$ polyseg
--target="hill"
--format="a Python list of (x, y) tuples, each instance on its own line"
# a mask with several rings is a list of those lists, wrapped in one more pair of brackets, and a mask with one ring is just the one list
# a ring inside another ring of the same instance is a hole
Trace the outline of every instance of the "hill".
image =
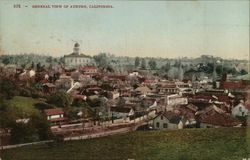
[(43, 145), (27, 146), (19, 148), (1, 151), (1, 158), (5, 160), (12, 160), (16, 159), (21, 160), (60, 160), (73, 160), (84, 159), (89, 160), (93, 159), (98, 160), (112, 160), (116, 159), (121, 160), (129, 159), (158, 160), (242, 160), (243, 158), (250, 157), (250, 128), (220, 128), (218, 129), (192, 129), (176, 130), (172, 131), (168, 130), (164, 131), (137, 131), (125, 134), (99, 138), (86, 140), (74, 141), (68, 141), (54, 147)]

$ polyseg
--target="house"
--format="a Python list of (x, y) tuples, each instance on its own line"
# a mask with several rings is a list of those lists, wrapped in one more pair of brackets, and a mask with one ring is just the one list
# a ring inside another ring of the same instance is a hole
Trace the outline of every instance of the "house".
[(169, 94), (178, 93), (179, 91), (179, 90), (176, 85), (175, 82), (171, 81), (163, 81), (158, 83), (158, 87), (157, 88), (159, 93)]
[(111, 91), (110, 93), (109, 91), (109, 96), (111, 99), (115, 99), (119, 97), (120, 95), (120, 93), (115, 91)]
[(145, 95), (151, 92), (153, 90), (150, 89), (146, 86), (140, 86), (142, 87), (138, 87), (134, 90), (138, 93), (137, 94)]
[(226, 112), (225, 111), (213, 104), (210, 104), (210, 105), (201, 110), (198, 111), (194, 114), (197, 116), (201, 119), (204, 119), (214, 114), (218, 113), (222, 114)]
[(234, 107), (231, 112), (232, 116), (235, 117), (244, 117), (248, 115), (249, 111), (244, 105), (243, 103), (240, 103)]
[(184, 126), (182, 119), (179, 115), (173, 112), (168, 111), (166, 112), (162, 112), (158, 113), (155, 117), (148, 122), (150, 128), (151, 126), (154, 129), (182, 129)]
[(77, 43), (76, 42), (73, 49), (73, 53), (64, 56), (64, 59), (66, 66), (71, 67), (82, 66), (87, 65), (92, 63), (92, 57), (84, 54), (80, 53), (80, 45)]
[(112, 117), (119, 118), (124, 118), (134, 115), (134, 110), (132, 108), (122, 107), (110, 107), (110, 113)]
[(130, 73), (129, 71), (129, 76), (139, 76), (139, 72), (137, 71), (131, 71)]
[(98, 68), (96, 66), (92, 66), (88, 65), (89, 66), (84, 66), (83, 69), (84, 74), (93, 75), (98, 74)]
[(54, 84), (50, 83), (46, 83), (44, 84), (43, 85), (43, 92), (47, 94), (50, 94), (56, 92), (56, 86)]
[(64, 111), (60, 108), (56, 108), (54, 109), (46, 109), (43, 111), (48, 120), (53, 124), (61, 124), (68, 120), (68, 118), (64, 117)]
[(61, 75), (59, 79), (55, 81), (55, 85), (58, 89), (59, 88), (67, 90), (71, 88), (72, 86), (73, 88), (74, 80), (69, 76)]
[(185, 97), (181, 97), (183, 96), (176, 94), (172, 94), (174, 95), (170, 95), (166, 96), (165, 103), (168, 105), (175, 105), (180, 104), (178, 105), (184, 104), (188, 104), (188, 99)]
[(216, 112), (213, 114), (208, 116), (200, 121), (201, 122), (200, 125), (201, 128), (211, 128), (228, 127), (232, 127), (241, 126), (242, 122), (235, 118), (230, 116), (230, 115), (224, 113), (220, 113)]
[(71, 73), (71, 78), (75, 81), (81, 81), (84, 77), (82, 73), (81, 73), (77, 70)]
[(182, 92), (188, 92), (192, 91), (191, 86), (192, 86), (191, 83), (187, 82), (177, 81), (179, 82), (175, 82), (176, 85), (178, 89)]
[(19, 79), (21, 80), (25, 80), (29, 79), (33, 77), (35, 77), (36, 73), (33, 69), (24, 69), (22, 73), (19, 74)]

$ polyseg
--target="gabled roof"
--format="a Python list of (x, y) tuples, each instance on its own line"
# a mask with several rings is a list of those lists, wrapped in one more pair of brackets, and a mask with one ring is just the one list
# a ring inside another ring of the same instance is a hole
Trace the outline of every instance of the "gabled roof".
[(162, 116), (166, 117), (169, 121), (170, 123), (177, 124), (181, 121), (182, 118), (177, 114), (173, 112), (169, 111), (165, 112), (161, 112), (152, 119), (155, 119), (160, 116), (162, 115)]
[(198, 109), (198, 107), (192, 104), (189, 104), (185, 106), (187, 108), (193, 111), (197, 111)]
[(224, 113), (216, 113), (218, 112), (214, 113), (214, 114), (207, 117), (202, 120), (201, 119), (201, 123), (205, 123), (219, 126), (229, 127), (236, 126), (242, 123), (237, 119), (230, 116)]
[(144, 86), (143, 87), (139, 87), (135, 89), (135, 91), (144, 92), (151, 92), (151, 89), (147, 88), (149, 87)]

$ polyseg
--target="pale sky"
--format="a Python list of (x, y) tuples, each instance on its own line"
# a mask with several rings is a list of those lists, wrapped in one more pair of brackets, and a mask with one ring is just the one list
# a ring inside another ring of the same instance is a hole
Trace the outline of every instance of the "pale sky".
[[(75, 40), (80, 44), (82, 53), (93, 56), (101, 52), (124, 56), (140, 56), (172, 58), (183, 57), (197, 57), (204, 54), (218, 56), (225, 58), (244, 59), (248, 59), (249, 55), (249, 0), (219, 0), (205, 1), (207, 0), (181, 1), (121, 1), (101, 1), (55, 0), (51, 1), (27, 0), (0, 0), (0, 54), (33, 53), (39, 54), (44, 53), (56, 56), (62, 56), (71, 53)], [(78, 9), (66, 8), (45, 8), (39, 9), (30, 7), (33, 5), (54, 5), (85, 5), (98, 4), (112, 5), (115, 8), (107, 9), (102, 9), (82, 8)], [(18, 9), (13, 8), (13, 4), (21, 4), (22, 8)]]

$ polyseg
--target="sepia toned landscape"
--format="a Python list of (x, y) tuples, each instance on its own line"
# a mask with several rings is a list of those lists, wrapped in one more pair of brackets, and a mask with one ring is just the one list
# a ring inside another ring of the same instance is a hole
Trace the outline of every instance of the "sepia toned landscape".
[[(246, 160), (250, 158), (250, 93), (249, 34), (249, 10), (247, 1), (238, 2), (234, 1), (226, 2), (214, 1), (202, 2), (194, 1), (180, 2), (162, 1), (120, 2), (106, 1), (95, 4), (89, 1), (81, 1), (57, 3), (38, 1), (34, 3), (0, 1), (0, 44), (0, 160), (71, 160), (75, 159), (92, 160), (152, 160)], [(112, 6), (110, 7), (79, 7), (73, 8), (65, 6), (82, 6)], [(3, 14), (7, 14), (16, 21), (11, 21)]]

